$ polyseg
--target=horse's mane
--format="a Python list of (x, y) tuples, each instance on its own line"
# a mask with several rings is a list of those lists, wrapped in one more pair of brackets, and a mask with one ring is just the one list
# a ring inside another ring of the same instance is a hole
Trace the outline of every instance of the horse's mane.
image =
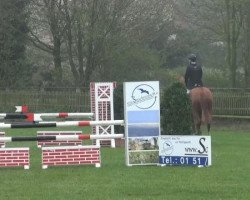
[(183, 76), (176, 76), (176, 80), (182, 84), (183, 85), (185, 85), (185, 80)]

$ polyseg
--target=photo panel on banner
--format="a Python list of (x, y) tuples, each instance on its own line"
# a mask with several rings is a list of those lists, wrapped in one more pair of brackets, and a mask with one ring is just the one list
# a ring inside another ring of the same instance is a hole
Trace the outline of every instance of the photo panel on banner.
[(151, 81), (147, 82), (124, 82), (124, 117), (126, 125), (125, 124), (126, 143), (125, 141), (126, 151), (126, 163), (128, 166), (135, 165), (155, 165), (159, 163), (159, 150), (158, 141), (160, 134), (160, 102), (159, 81)]

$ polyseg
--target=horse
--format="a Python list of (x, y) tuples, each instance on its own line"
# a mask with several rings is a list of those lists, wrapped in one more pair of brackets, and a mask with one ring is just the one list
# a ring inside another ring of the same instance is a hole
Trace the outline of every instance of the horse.
[(193, 127), (193, 131), (197, 134), (201, 134), (201, 124), (206, 124), (208, 133), (209, 135), (210, 131), (212, 118), (212, 107), (213, 97), (212, 93), (209, 88), (203, 87), (196, 87), (191, 90), (189, 95), (190, 95), (192, 107)]
[[(191, 100), (192, 108), (192, 113), (193, 123), (192, 127), (195, 134), (201, 134), (201, 124), (207, 124), (207, 130), (209, 135), (210, 131), (212, 118), (212, 108), (213, 96), (211, 90), (206, 87), (196, 87), (191, 90), (189, 94)], [(177, 76), (176, 78), (179, 82), (185, 86), (185, 81), (183, 76)]]

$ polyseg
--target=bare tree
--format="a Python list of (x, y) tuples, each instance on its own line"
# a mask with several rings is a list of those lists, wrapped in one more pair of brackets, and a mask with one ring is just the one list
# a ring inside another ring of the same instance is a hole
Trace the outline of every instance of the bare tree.
[(39, 0), (31, 2), (32, 10), (32, 20), (30, 26), (30, 39), (33, 44), (38, 48), (52, 55), (54, 63), (55, 71), (54, 69), (55, 83), (58, 85), (60, 85), (62, 81), (62, 58), (61, 51), (63, 40), (65, 28), (65, 23), (62, 16), (62, 12), (63, 0)]
[(75, 84), (78, 88), (88, 84), (91, 76), (95, 69), (100, 66), (105, 58), (107, 46), (109, 39), (113, 37), (120, 25), (119, 23), (123, 12), (132, 1), (130, 0), (92, 0), (73, 1), (64, 0), (64, 10), (66, 26), (66, 38), (68, 57), (71, 71), (75, 79)]
[[(133, 46), (140, 45), (144, 48), (153, 44), (161, 44), (162, 37), (169, 37), (166, 33), (168, 29), (167, 24), (172, 20), (170, 4), (163, 0), (152, 1), (150, 0), (73, 0), (41, 0), (32, 2), (35, 8), (33, 14), (35, 21), (33, 21), (31, 29), (31, 36), (33, 44), (39, 48), (47, 52), (53, 56), (56, 74), (56, 82), (59, 83), (62, 79), (62, 63), (69, 67), (74, 78), (74, 84), (78, 89), (88, 85), (93, 77), (102, 76), (106, 74), (112, 74), (110, 63), (115, 59), (114, 54), (117, 50), (122, 51), (124, 46)], [(129, 73), (129, 70), (124, 70), (124, 73)]]
[(250, 85), (250, 11), (249, 13), (250, 6), (250, 2), (247, 0), (246, 0), (243, 5), (244, 5), (244, 17), (245, 15), (243, 26), (243, 43), (242, 41), (243, 49), (243, 64), (245, 75), (245, 87), (249, 87)]
[(238, 67), (237, 54), (239, 46), (239, 39), (241, 32), (243, 23), (242, 2), (235, 0), (225, 0), (221, 1), (215, 0), (205, 1), (193, 0), (185, 1), (187, 5), (191, 8), (191, 12), (187, 16), (192, 25), (196, 26), (201, 30), (207, 30), (206, 37), (211, 37), (209, 38), (216, 42), (222, 41), (226, 47), (226, 62), (230, 73), (231, 81), (231, 86), (234, 87), (236, 86), (236, 74)]

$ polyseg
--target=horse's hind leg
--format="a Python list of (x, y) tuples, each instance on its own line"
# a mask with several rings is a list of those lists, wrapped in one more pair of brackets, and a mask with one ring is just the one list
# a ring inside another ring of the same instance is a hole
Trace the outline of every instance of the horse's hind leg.
[(195, 135), (201, 135), (201, 122), (199, 114), (200, 116), (199, 112), (198, 115), (196, 112), (195, 119), (197, 120), (194, 120), (193, 126), (192, 124), (193, 130)]
[(196, 134), (196, 127), (193, 121), (192, 126), (193, 134)]
[(198, 120), (196, 124), (197, 135), (202, 135), (201, 129), (202, 119), (202, 111), (201, 106), (198, 113)]
[(199, 121), (196, 125), (197, 136), (198, 135), (202, 135), (201, 128), (201, 121)]
[(209, 123), (208, 122), (207, 127), (208, 134), (210, 134), (210, 132), (211, 124)]

